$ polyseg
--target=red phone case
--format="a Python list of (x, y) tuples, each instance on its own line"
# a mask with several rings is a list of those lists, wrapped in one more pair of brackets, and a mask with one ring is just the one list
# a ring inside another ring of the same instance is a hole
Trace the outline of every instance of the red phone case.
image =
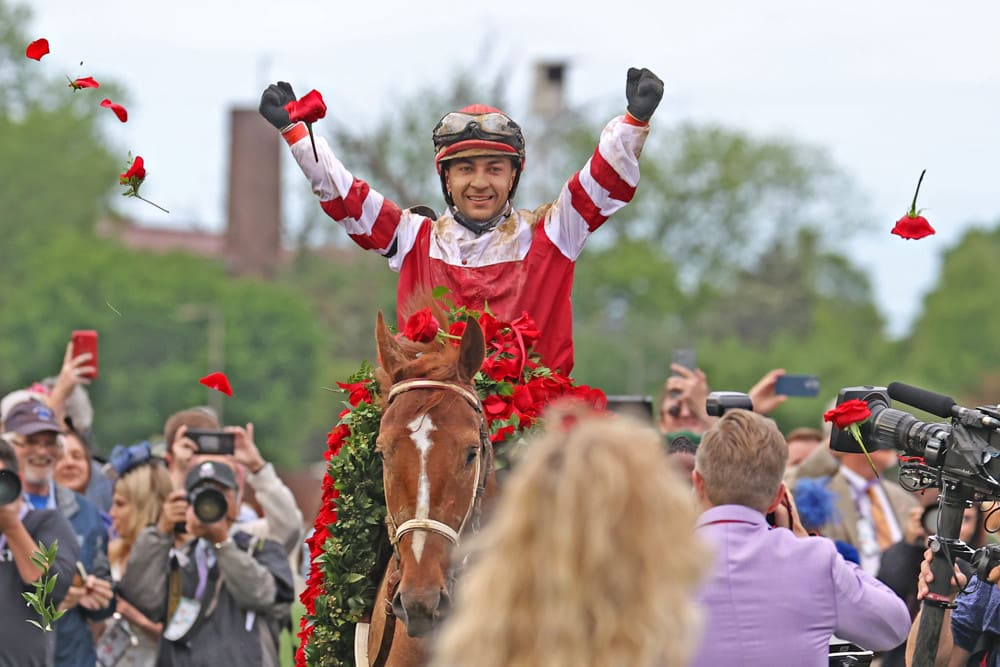
[(74, 358), (82, 354), (89, 352), (93, 357), (85, 364), (94, 367), (94, 372), (85, 376), (90, 379), (95, 379), (98, 374), (98, 335), (96, 331), (92, 330), (77, 330), (72, 332), (72, 355)]

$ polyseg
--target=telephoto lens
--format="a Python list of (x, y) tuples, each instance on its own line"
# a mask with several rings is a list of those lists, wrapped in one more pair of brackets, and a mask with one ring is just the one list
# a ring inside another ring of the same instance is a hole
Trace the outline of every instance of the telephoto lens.
[(189, 495), (189, 501), (197, 518), (204, 524), (215, 523), (227, 515), (228, 505), (224, 492), (213, 486), (206, 485), (194, 488)]
[(20, 478), (15, 472), (5, 469), (0, 469), (0, 505), (6, 505), (15, 501), (21, 494), (22, 488)]

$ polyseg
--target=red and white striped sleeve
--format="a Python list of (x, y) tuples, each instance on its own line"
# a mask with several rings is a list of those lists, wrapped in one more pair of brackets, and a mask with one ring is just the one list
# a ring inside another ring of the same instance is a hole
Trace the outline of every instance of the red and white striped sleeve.
[(638, 159), (649, 130), (648, 124), (624, 115), (611, 120), (602, 131), (597, 148), (581, 170), (572, 176), (564, 186), (558, 198), (547, 214), (545, 221), (545, 232), (559, 250), (571, 260), (577, 259), (587, 238), (613, 214), (628, 203), (634, 195), (639, 179)]
[(355, 178), (336, 157), (324, 138), (315, 135), (315, 140), (318, 162), (314, 156), (305, 123), (297, 123), (282, 133), (297, 163), (310, 181), (313, 192), (317, 196), (324, 211), (346, 230), (352, 240), (361, 247), (384, 255), (391, 254), (401, 216), (400, 208), (368, 185), (365, 181)]

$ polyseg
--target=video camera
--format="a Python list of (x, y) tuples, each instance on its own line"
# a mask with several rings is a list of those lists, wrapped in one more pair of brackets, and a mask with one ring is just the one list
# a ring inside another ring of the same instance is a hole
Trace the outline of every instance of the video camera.
[[(959, 539), (963, 512), (975, 502), (1000, 501), (1000, 410), (995, 406), (961, 407), (950, 397), (900, 382), (893, 382), (886, 387), (860, 386), (844, 388), (838, 393), (837, 406), (851, 399), (864, 400), (872, 414), (858, 428), (866, 450), (901, 450), (899, 482), (904, 489), (914, 491), (935, 487), (940, 488), (935, 534), (927, 540), (935, 556), (931, 566), (934, 577), (926, 598), (916, 641), (913, 665), (933, 664), (945, 611), (949, 606), (948, 591), (955, 557), (971, 562), (981, 580), (1000, 563), (1000, 547), (992, 546), (974, 550)], [(847, 453), (859, 453), (863, 450), (851, 433), (835, 427), (831, 435), (830, 449)], [(948, 420), (944, 422), (925, 422), (904, 411), (892, 408), (891, 399)]]

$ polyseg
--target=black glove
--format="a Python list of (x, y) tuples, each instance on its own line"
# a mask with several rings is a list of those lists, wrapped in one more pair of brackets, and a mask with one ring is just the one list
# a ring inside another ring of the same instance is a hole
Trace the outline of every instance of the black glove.
[(637, 120), (645, 122), (649, 121), (657, 107), (663, 95), (664, 86), (662, 81), (654, 73), (647, 69), (629, 68), (627, 75), (626, 93), (628, 113)]
[(272, 84), (263, 92), (258, 112), (270, 123), (281, 131), (290, 124), (289, 116), (284, 106), (288, 103), (297, 99), (290, 84), (286, 82), (280, 82)]

